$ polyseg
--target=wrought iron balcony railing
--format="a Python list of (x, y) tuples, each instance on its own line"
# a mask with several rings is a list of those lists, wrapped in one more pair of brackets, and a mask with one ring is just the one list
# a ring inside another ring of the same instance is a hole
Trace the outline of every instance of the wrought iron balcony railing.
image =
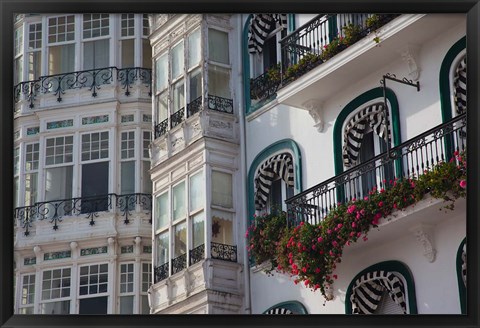
[[(321, 64), (327, 59), (344, 50), (349, 45), (353, 44), (374, 30), (390, 21), (399, 15), (387, 14), (320, 14), (285, 37), (280, 41), (281, 57), (280, 65), (251, 80), (250, 85), (250, 94), (252, 99), (259, 100), (266, 100), (276, 93), (276, 91)], [(341, 38), (342, 42), (337, 42)]]
[(340, 203), (345, 203), (355, 198), (360, 199), (367, 195), (371, 190), (376, 189), (386, 188), (390, 180), (417, 177), (440, 162), (449, 161), (455, 150), (461, 151), (466, 149), (466, 112), (447, 122), (436, 127), (391, 149), (389, 154), (383, 153), (364, 163), (360, 164), (305, 191), (286, 200), (289, 225), (296, 225), (303, 221), (317, 225), (326, 215)]
[(92, 97), (96, 97), (104, 85), (118, 84), (124, 91), (125, 96), (130, 96), (132, 87), (138, 82), (146, 86), (149, 91), (149, 96), (152, 96), (152, 82), (151, 69), (138, 67), (128, 68), (107, 67), (105, 68), (95, 69), (44, 76), (32, 81), (22, 82), (14, 86), (14, 100), (17, 104), (23, 98), (29, 102), (29, 108), (34, 108), (36, 99), (40, 94), (52, 94), (56, 96), (58, 102), (62, 102), (62, 97), (66, 91), (74, 89), (87, 89), (92, 92)]
[[(185, 107), (182, 108), (174, 113), (170, 115), (170, 117), (157, 124), (155, 121), (154, 125), (154, 135), (156, 139), (164, 135), (170, 130), (182, 123), (185, 119), (190, 117), (202, 110), (202, 105), (203, 97), (198, 97), (190, 102), (186, 107), (186, 118), (185, 115)], [(220, 112), (229, 114), (233, 114), (233, 100), (231, 99), (221, 97), (212, 95), (208, 95), (205, 106), (209, 109)]]
[(154, 267), (154, 282), (157, 283), (169, 277), (169, 262), (168, 262), (158, 266)]
[(186, 253), (184, 254), (179, 256), (172, 260), (172, 274), (175, 274), (187, 268), (187, 255)]
[(14, 220), (18, 221), (18, 225), (24, 229), (24, 235), (29, 236), (33, 221), (44, 221), (49, 220), (53, 225), (54, 231), (59, 229), (58, 224), (62, 222), (65, 217), (85, 215), (85, 218), (90, 220), (89, 224), (93, 226), (100, 212), (110, 212), (117, 211), (124, 219), (125, 224), (130, 223), (132, 212), (137, 211), (149, 212), (151, 217), (152, 198), (152, 194), (136, 193), (132, 194), (118, 195), (113, 193), (105, 195), (57, 200), (38, 202), (33, 205), (15, 208), (14, 213)]
[(219, 243), (211, 242), (211, 257), (212, 259), (216, 259), (233, 262), (237, 262), (237, 246), (223, 244)]
[(192, 265), (199, 262), (205, 258), (205, 245), (203, 244), (201, 245), (196, 247), (191, 250), (190, 249), (189, 258), (190, 265)]

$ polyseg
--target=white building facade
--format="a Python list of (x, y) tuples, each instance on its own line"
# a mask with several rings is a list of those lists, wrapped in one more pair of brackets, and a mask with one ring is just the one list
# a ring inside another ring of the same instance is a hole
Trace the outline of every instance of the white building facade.
[[(251, 267), (245, 234), (254, 217), (280, 210), (287, 212), (288, 225), (317, 224), (339, 204), (366, 197), (373, 188), (384, 189), (390, 180), (417, 177), (441, 162), (450, 160), (454, 152), (466, 150), (465, 117), (465, 15), (410, 15), (339, 14), (335, 15), (159, 15), (154, 18), (151, 38), (154, 61), (154, 105), (155, 135), (152, 147), (152, 174), (154, 201), (154, 265), (156, 273), (151, 298), (152, 313), (294, 313), (327, 314), (360, 313), (454, 314), (465, 313), (466, 213), (464, 198), (457, 199), (454, 210), (441, 210), (445, 203), (428, 195), (414, 205), (382, 217), (368, 235), (368, 241), (359, 241), (346, 247), (333, 273), (337, 279), (328, 287), (327, 300), (321, 294), (294, 282), (296, 278), (283, 273), (265, 274), (268, 263)], [(232, 237), (218, 243), (236, 246), (236, 266), (216, 257), (213, 245), (223, 233), (224, 229), (231, 229)], [(214, 105), (215, 95), (232, 99), (234, 115), (218, 114)], [(396, 281), (399, 289), (381, 287), (382, 274)], [(216, 190), (233, 202), (218, 204)], [(198, 245), (203, 242), (199, 263), (193, 263)], [(366, 289), (376, 287), (377, 298), (372, 302)], [(331, 46), (347, 38), (344, 46)], [(398, 297), (388, 298), (389, 293), (398, 293)], [(218, 176), (217, 170), (227, 174)], [(197, 198), (196, 190), (203, 190)]]
[(149, 312), (147, 292), (151, 279), (151, 192), (149, 144), (151, 139), (151, 50), (148, 39), (148, 16), (141, 14), (81, 14), (35, 15), (18, 15), (15, 25), (15, 86), (14, 90), (15, 168), (15, 313), (34, 314), (140, 314)]

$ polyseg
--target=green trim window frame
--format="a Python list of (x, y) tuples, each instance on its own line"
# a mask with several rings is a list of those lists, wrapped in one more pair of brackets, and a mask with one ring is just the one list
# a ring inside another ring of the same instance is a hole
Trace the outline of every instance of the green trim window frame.
[[(463, 56), (466, 48), (466, 37), (463, 37), (455, 43), (447, 52), (442, 62), (439, 74), (439, 81), (440, 101), (441, 107), (442, 123), (445, 123), (451, 120), (454, 112), (455, 112), (453, 93), (452, 69), (454, 69)], [(446, 157), (446, 161), (450, 160), (453, 152), (453, 146), (450, 139), (445, 139)]]
[(277, 304), (269, 308), (262, 313), (265, 314), (271, 314), (268, 312), (276, 311), (274, 310), (280, 309), (284, 310), (283, 309), (293, 312), (290, 314), (308, 314), (308, 312), (306, 308), (302, 303), (298, 301), (292, 300), (293, 301), (288, 301), (280, 303)]
[(301, 171), (302, 165), (301, 161), (302, 159), (300, 149), (297, 143), (291, 139), (283, 139), (265, 148), (255, 157), (250, 166), (248, 173), (248, 182), (247, 186), (248, 190), (248, 219), (249, 225), (253, 219), (255, 213), (254, 192), (255, 194), (254, 185), (254, 180), (257, 169), (267, 159), (276, 154), (284, 152), (289, 152), (292, 156), (294, 164), (294, 194), (299, 194), (302, 190), (302, 176)]
[(351, 281), (347, 289), (345, 299), (345, 314), (352, 314), (352, 304), (350, 300), (352, 293), (353, 286), (357, 279), (366, 274), (370, 272), (383, 270), (384, 271), (393, 272), (399, 274), (403, 278), (405, 285), (407, 312), (409, 314), (418, 314), (417, 307), (415, 288), (414, 280), (410, 270), (404, 263), (397, 261), (385, 261), (370, 266), (363, 270), (354, 277)]
[(464, 245), (466, 245), (466, 238), (464, 238), (460, 244), (460, 245), (457, 251), (456, 260), (457, 281), (458, 281), (459, 294), (461, 313), (463, 314), (467, 314), (467, 308), (466, 310), (467, 302), (467, 289), (463, 279), (462, 269), (463, 259), (462, 261), (462, 256)]
[[(356, 97), (345, 106), (338, 116), (335, 122), (333, 132), (334, 159), (335, 175), (338, 175), (344, 172), (343, 157), (342, 158), (343, 140), (343, 131), (344, 125), (348, 117), (354, 112), (364, 107), (368, 104), (375, 100), (379, 100), (383, 101), (383, 87), (379, 87), (367, 91)], [(401, 143), (401, 139), (399, 113), (399, 105), (395, 94), (392, 90), (387, 88), (386, 91), (386, 96), (390, 111), (389, 122), (391, 127), (393, 147), (397, 146)], [(401, 169), (400, 165), (396, 165), (397, 174)]]
[(447, 122), (452, 119), (452, 113), (455, 111), (452, 105), (453, 101), (452, 78), (451, 70), (463, 55), (462, 53), (466, 50), (466, 37), (463, 37), (454, 44), (447, 52), (442, 62), (439, 74), (439, 81), (440, 97), (442, 120), (443, 123)]

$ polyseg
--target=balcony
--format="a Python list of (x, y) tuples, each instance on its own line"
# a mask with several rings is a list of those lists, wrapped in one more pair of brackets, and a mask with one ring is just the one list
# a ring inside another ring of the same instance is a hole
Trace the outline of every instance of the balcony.
[(455, 151), (461, 151), (466, 149), (466, 112), (445, 123), (434, 128), (391, 149), (389, 154), (385, 153), (379, 155), (315, 186), (287, 200), (288, 226), (294, 226), (302, 222), (308, 222), (312, 224), (318, 224), (332, 210), (342, 203), (368, 196), (370, 191), (374, 190), (387, 189), (391, 180), (417, 177), (441, 162), (449, 161)]
[(26, 113), (29, 111), (63, 102), (66, 98), (70, 99), (74, 94), (72, 90), (78, 90), (85, 93), (85, 98), (82, 94), (82, 100), (88, 99), (87, 95), (89, 94), (91, 98), (104, 98), (113, 95), (106, 90), (118, 90), (119, 94), (128, 97), (132, 95), (133, 90), (143, 91), (148, 95), (148, 99), (152, 94), (152, 82), (151, 69), (137, 67), (120, 69), (116, 67), (105, 68), (88, 70), (45, 76), (33, 81), (22, 82), (14, 86), (14, 91), (15, 113), (23, 112)]
[(208, 95), (208, 97), (205, 101), (205, 105), (203, 102), (203, 97), (199, 97), (187, 104), (185, 113), (185, 107), (178, 110), (174, 113), (168, 118), (158, 123), (158, 125), (155, 121), (154, 128), (154, 134), (155, 138), (159, 138), (166, 134), (169, 130), (174, 128), (180, 124), (185, 120), (199, 112), (204, 108), (218, 112), (223, 113), (229, 114), (233, 114), (233, 100), (231, 99), (221, 97), (212, 95)]
[(271, 69), (254, 79), (250, 83), (251, 99), (261, 102), (271, 98), (280, 89), (286, 86), (311, 70), (325, 62), (348, 47), (400, 15), (354, 14), (330, 14), (328, 15), (319, 15), (300, 27), (280, 41), (281, 57), (281, 62), (278, 66)]
[(14, 219), (19, 229), (23, 229), (24, 236), (29, 237), (34, 223), (49, 223), (54, 231), (60, 230), (60, 224), (67, 220), (77, 217), (84, 217), (90, 226), (94, 226), (100, 213), (114, 213), (122, 217), (124, 225), (130, 224), (133, 213), (144, 213), (150, 216), (149, 222), (152, 223), (151, 218), (152, 195), (141, 193), (118, 195), (113, 193), (101, 196), (85, 197), (39, 202), (30, 206), (18, 207), (14, 209)]
[[(173, 259), (169, 262), (165, 263), (154, 268), (154, 281), (157, 283), (166, 279), (171, 275), (181, 272), (187, 268), (187, 255), (186, 253)], [(211, 258), (228, 262), (237, 263), (237, 246), (223, 244), (219, 243), (211, 242)], [(189, 251), (189, 267), (205, 259), (205, 245), (203, 244)], [(169, 274), (170, 270), (170, 262), (171, 264), (171, 274)]]

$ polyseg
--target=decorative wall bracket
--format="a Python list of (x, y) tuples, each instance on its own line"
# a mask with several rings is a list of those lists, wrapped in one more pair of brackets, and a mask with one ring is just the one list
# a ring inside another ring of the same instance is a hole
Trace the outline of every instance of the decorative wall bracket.
[(430, 263), (434, 262), (436, 257), (436, 250), (434, 247), (432, 226), (424, 224), (419, 225), (414, 227), (410, 229), (413, 233), (417, 240), (423, 248), (423, 254)]
[(322, 110), (323, 102), (320, 101), (315, 99), (310, 99), (302, 104), (302, 107), (308, 111), (310, 115), (313, 119), (315, 123), (314, 126), (317, 130), (318, 132), (322, 133), (324, 129), (324, 124), (322, 116)]
[(407, 65), (408, 69), (408, 74), (409, 78), (416, 82), (417, 81), (419, 80), (420, 72), (420, 70), (417, 64), (417, 60), (419, 51), (419, 47), (415, 45), (409, 44), (400, 50), (400, 54), (403, 60)]

